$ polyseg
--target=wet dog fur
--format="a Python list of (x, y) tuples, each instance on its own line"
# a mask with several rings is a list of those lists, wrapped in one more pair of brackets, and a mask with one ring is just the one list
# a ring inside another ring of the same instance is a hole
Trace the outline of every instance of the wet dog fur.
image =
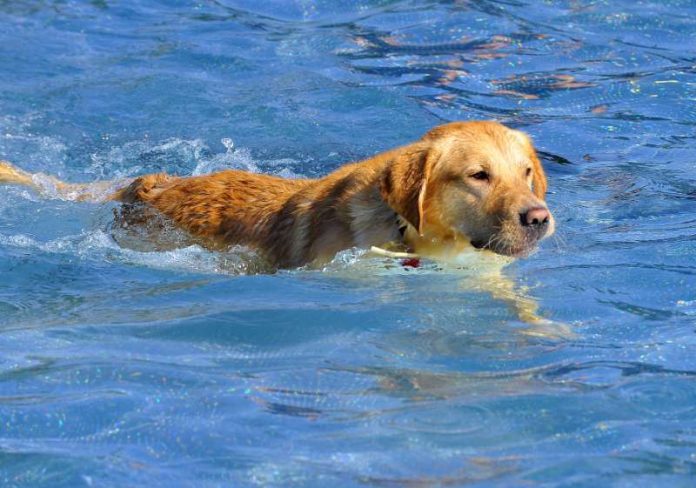
[[(547, 180), (531, 141), (526, 134), (491, 121), (453, 122), (436, 127), (416, 142), (343, 167), (320, 179), (287, 179), (275, 176), (230, 170), (202, 176), (180, 177), (160, 173), (138, 177), (109, 194), (103, 191), (113, 183), (72, 184), (52, 179), (55, 190), (64, 198), (76, 200), (111, 200), (130, 205), (142, 204), (155, 209), (191, 235), (215, 249), (236, 244), (252, 247), (277, 267), (292, 267), (329, 260), (339, 251), (347, 248), (394, 245), (425, 255), (436, 255), (441, 248), (458, 249), (473, 246), (512, 256), (524, 255), (554, 231), (554, 220), (545, 203)], [(0, 163), (0, 182), (22, 184), (41, 188), (36, 177), (7, 163)]]

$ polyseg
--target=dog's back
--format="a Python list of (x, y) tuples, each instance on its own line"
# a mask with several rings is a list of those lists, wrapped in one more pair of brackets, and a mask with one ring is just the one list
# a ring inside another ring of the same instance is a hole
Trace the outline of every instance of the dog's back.
[(270, 226), (276, 224), (273, 220), (291, 197), (314, 180), (304, 179), (286, 179), (270, 175), (250, 173), (237, 170), (228, 170), (208, 175), (181, 178), (161, 173), (148, 175), (137, 178), (126, 187), (111, 195), (108, 199), (130, 204), (143, 203), (153, 207), (195, 236), (205, 238), (220, 244), (229, 243), (266, 247)]

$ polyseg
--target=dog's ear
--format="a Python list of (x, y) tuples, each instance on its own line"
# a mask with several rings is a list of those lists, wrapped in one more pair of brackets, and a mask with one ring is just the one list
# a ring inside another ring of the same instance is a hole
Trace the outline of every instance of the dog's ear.
[(433, 153), (429, 144), (414, 144), (397, 150), (394, 157), (380, 175), (379, 184), (380, 193), (385, 202), (400, 216), (410, 224), (422, 235), (424, 226), (424, 207), (427, 185), (432, 165)]
[(532, 179), (533, 191), (535, 195), (542, 200), (545, 200), (545, 196), (547, 189), (547, 179), (541, 162), (538, 157), (530, 137), (525, 133), (514, 129), (513, 134), (524, 144), (528, 158), (532, 164), (533, 177)]
[(533, 147), (530, 142), (529, 154), (530, 152), (530, 159), (532, 163), (533, 176), (532, 181), (534, 194), (543, 201), (545, 197), (547, 189), (547, 179), (542, 165)]

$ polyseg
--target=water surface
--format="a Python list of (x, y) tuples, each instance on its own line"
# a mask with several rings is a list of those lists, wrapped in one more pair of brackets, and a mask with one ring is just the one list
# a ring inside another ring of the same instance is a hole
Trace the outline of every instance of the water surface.
[(696, 5), (691, 1), (576, 0), (366, 1), (45, 1), (0, 2), (0, 157), (77, 182), (157, 172), (197, 174), (230, 167), (290, 176), (314, 176), (418, 138), (431, 126), (451, 120), (495, 119), (531, 133), (543, 155), (559, 230), (536, 254), (507, 268), (506, 275), (539, 302), (541, 315), (573, 329), (573, 337), (533, 330), (506, 303), (477, 287), (462, 273), (432, 265), (415, 270), (345, 252), (327, 269), (255, 274), (245, 253), (214, 254), (195, 246), (156, 252), (118, 245), (110, 229), (114, 206), (46, 200), (23, 188), (0, 187), (0, 483), (4, 486), (632, 486), (693, 486), (696, 467)]

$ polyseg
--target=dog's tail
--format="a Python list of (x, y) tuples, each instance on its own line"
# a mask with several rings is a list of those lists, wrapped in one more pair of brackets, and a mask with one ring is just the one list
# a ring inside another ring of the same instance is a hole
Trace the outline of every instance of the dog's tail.
[(127, 186), (132, 180), (101, 181), (90, 183), (67, 183), (55, 177), (41, 173), (31, 174), (20, 169), (8, 162), (0, 160), (0, 184), (13, 184), (31, 187), (45, 197), (49, 198), (73, 201), (81, 201), (102, 202), (116, 199), (115, 196), (117, 191)]
[(15, 167), (8, 162), (0, 160), (0, 183), (11, 184), (16, 184), (33, 186), (33, 182), (30, 174), (23, 171)]

